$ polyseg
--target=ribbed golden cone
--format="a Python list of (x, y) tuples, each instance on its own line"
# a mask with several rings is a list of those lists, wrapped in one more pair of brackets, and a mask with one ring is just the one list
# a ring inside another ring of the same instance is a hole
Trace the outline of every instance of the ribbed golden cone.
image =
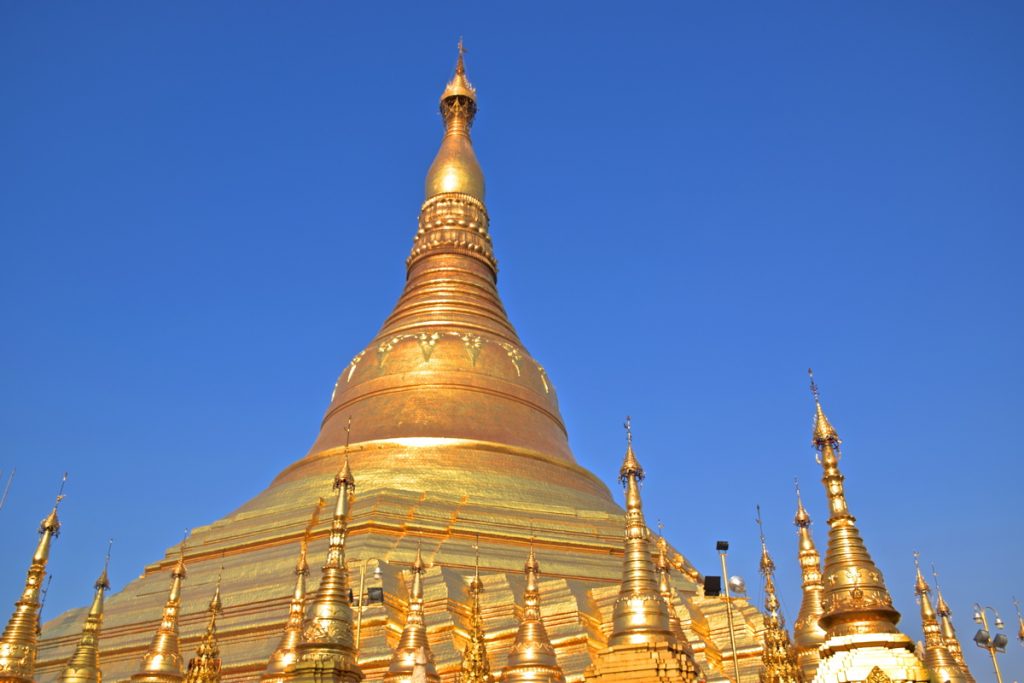
[(33, 683), (39, 633), (40, 594), (53, 539), (59, 535), (60, 524), (57, 513), (58, 506), (64, 495), (59, 494), (51, 512), (41, 523), (39, 528), (40, 538), (32, 558), (22, 593), (0, 639), (0, 683)]
[(923, 660), (926, 668), (934, 681), (941, 683), (967, 683), (959, 664), (951, 655), (942, 637), (941, 631), (930, 599), (930, 589), (921, 572), (917, 554), (915, 553), (915, 568), (916, 572), (915, 593), (918, 597), (920, 607), (925, 650)]
[(436, 670), (429, 644), (423, 613), (423, 590), (422, 579), (426, 569), (422, 559), (421, 551), (418, 547), (413, 564), (411, 568), (412, 582), (405, 624), (398, 644), (391, 659), (388, 670), (383, 680), (389, 683), (418, 683), (427, 682), (436, 683), (441, 680)]
[(172, 580), (168, 598), (163, 609), (162, 618), (148, 650), (144, 657), (139, 671), (130, 678), (133, 683), (177, 683), (183, 680), (182, 660), (180, 652), (178, 621), (181, 597), (181, 585), (187, 573), (182, 550), (182, 554), (172, 571)]
[(802, 578), (802, 598), (800, 608), (793, 627), (794, 642), (798, 662), (805, 680), (810, 681), (814, 676), (820, 659), (818, 650), (825, 640), (825, 631), (821, 628), (819, 621), (823, 613), (821, 602), (823, 591), (820, 557), (815, 545), (811, 531), (812, 521), (802, 502), (798, 486), (797, 491), (797, 511), (794, 522), (798, 530), (798, 556)]
[(61, 677), (62, 683), (102, 683), (102, 675), (99, 656), (99, 639), (103, 619), (104, 595), (110, 587), (106, 565), (94, 586), (95, 591), (93, 601), (88, 613), (82, 630), (82, 634), (74, 653), (67, 663)]
[(558, 664), (556, 654), (542, 620), (540, 605), (539, 577), (540, 567), (534, 549), (531, 548), (525, 567), (526, 583), (523, 595), (523, 616), (501, 677), (502, 683), (564, 683), (565, 677)]
[(208, 607), (209, 617), (206, 631), (195, 656), (189, 662), (185, 678), (185, 683), (220, 683), (221, 661), (216, 622), (218, 616), (222, 609), (220, 581), (218, 580), (214, 595)]
[(355, 481), (346, 458), (342, 469), (334, 479), (334, 488), (337, 493), (330, 534), (327, 558), (322, 568), (321, 581), (308, 612), (304, 625), (302, 641), (297, 647), (298, 661), (286, 669), (285, 675), (288, 680), (306, 683), (355, 683), (365, 678), (357, 662), (353, 631), (353, 618), (344, 548), (347, 529), (347, 519), (355, 486)]

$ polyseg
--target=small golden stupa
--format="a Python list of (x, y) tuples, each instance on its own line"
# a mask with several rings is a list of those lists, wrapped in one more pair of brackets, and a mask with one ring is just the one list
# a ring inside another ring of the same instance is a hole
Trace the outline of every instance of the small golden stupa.
[(803, 504), (798, 484), (797, 487), (797, 511), (794, 522), (798, 529), (798, 556), (802, 577), (802, 599), (799, 612), (793, 626), (796, 655), (805, 681), (810, 681), (814, 678), (820, 658), (819, 649), (825, 638), (825, 632), (818, 622), (823, 614), (822, 599), (823, 588), (820, 557), (815, 545), (811, 531), (811, 518)]

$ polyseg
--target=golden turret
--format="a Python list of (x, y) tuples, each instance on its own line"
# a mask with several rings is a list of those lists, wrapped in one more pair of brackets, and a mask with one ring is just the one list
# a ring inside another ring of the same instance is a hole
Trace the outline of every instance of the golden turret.
[(680, 650), (686, 652), (689, 657), (693, 658), (693, 652), (686, 635), (674, 604), (675, 594), (671, 584), (671, 572), (672, 566), (669, 556), (668, 544), (663, 534), (660, 534), (658, 540), (658, 551), (657, 567), (659, 582), (659, 592), (667, 607), (670, 629)]
[(132, 683), (177, 683), (183, 679), (182, 665), (180, 651), (178, 621), (181, 596), (181, 585), (187, 573), (184, 558), (184, 543), (183, 541), (178, 561), (171, 573), (172, 579), (169, 594), (162, 613), (162, 618), (149, 648), (144, 656), (140, 670), (131, 677)]
[(426, 570), (419, 547), (411, 568), (412, 582), (405, 625), (401, 637), (390, 662), (388, 671), (383, 680), (387, 683), (410, 683), (414, 681), (436, 683), (440, 681), (429, 645), (423, 612), (423, 576)]
[(620, 481), (625, 488), (626, 498), (625, 537), (625, 553), (623, 561), (623, 575), (619, 596), (614, 605), (612, 633), (609, 642), (609, 646), (676, 641), (671, 629), (667, 605), (660, 594), (650, 550), (650, 533), (643, 514), (640, 487), (645, 475), (633, 449), (630, 421), (628, 417), (625, 425), (627, 436), (627, 449), (619, 474)]
[(445, 134), (440, 149), (427, 174), (425, 185), (425, 199), (430, 199), (440, 194), (455, 193), (468, 195), (480, 201), (484, 200), (484, 176), (475, 155), (470, 138), (470, 130), (477, 110), (476, 91), (467, 79), (464, 61), (464, 49), (460, 39), (455, 73), (442, 94), (440, 101), (440, 109), (445, 125)]
[(760, 678), (761, 683), (802, 683), (803, 677), (785, 628), (774, 583), (774, 573), (775, 565), (768, 552), (759, 507), (757, 505), (757, 521), (760, 533), (761, 548), (760, 571), (764, 579), (765, 605), (762, 663)]
[(830, 506), (829, 537), (824, 569), (823, 614), (819, 622), (826, 633), (826, 639), (820, 651), (821, 657), (815, 680), (820, 682), (837, 680), (860, 681), (927, 681), (927, 673), (915, 655), (913, 642), (896, 628), (900, 615), (895, 609), (881, 573), (874, 563), (857, 529), (854, 516), (850, 513), (844, 491), (844, 477), (839, 469), (840, 441), (838, 434), (823, 412), (817, 387), (809, 370), (816, 407), (812, 442), (818, 452), (818, 461), (823, 469), (823, 482)]
[(486, 645), (486, 640), (481, 608), (480, 596), (483, 591), (483, 586), (479, 572), (479, 537), (474, 547), (476, 551), (476, 565), (473, 579), (470, 584), (469, 589), (471, 600), (471, 615), (469, 641), (464, 649), (458, 683), (490, 683), (493, 679), (491, 675)]
[(57, 511), (63, 497), (63, 487), (67, 477), (65, 473), (52, 511), (41, 523), (39, 528), (40, 538), (32, 558), (21, 597), (16, 601), (14, 611), (0, 638), (0, 683), (33, 683), (39, 634), (40, 595), (52, 541), (59, 535), (60, 524)]
[(195, 656), (189, 662), (185, 679), (185, 683), (219, 683), (221, 664), (219, 645), (217, 637), (216, 620), (222, 610), (220, 577), (218, 577), (215, 593), (208, 607), (209, 617), (206, 631)]
[(342, 469), (334, 478), (334, 489), (337, 493), (330, 534), (327, 559), (322, 568), (321, 580), (305, 622), (302, 641), (297, 647), (298, 662), (286, 670), (287, 679), (308, 683), (360, 682), (364, 676), (357, 662), (352, 629), (352, 611), (344, 545), (347, 531), (347, 520), (355, 483), (346, 455)]
[(975, 680), (964, 660), (962, 652), (962, 647), (956, 634), (951, 617), (951, 611), (943, 596), (938, 579), (938, 575), (933, 565), (932, 571), (935, 583), (937, 599), (936, 604), (936, 609), (940, 622), (940, 626), (943, 642), (960, 669), (964, 680), (968, 683), (974, 683)]
[(526, 584), (523, 595), (523, 617), (509, 655), (507, 665), (501, 676), (502, 683), (564, 683), (565, 677), (557, 661), (556, 654), (543, 623), (540, 609), (539, 572), (539, 564), (534, 550), (532, 546), (525, 566)]
[(941, 631), (930, 597), (930, 589), (921, 572), (919, 561), (919, 553), (915, 552), (914, 557), (916, 574), (915, 593), (918, 597), (920, 607), (925, 650), (923, 660), (926, 668), (934, 681), (944, 683), (966, 683), (962, 670), (949, 651), (942, 637)]
[(797, 659), (805, 680), (810, 681), (814, 676), (820, 659), (818, 650), (825, 640), (825, 632), (818, 623), (823, 613), (821, 602), (823, 590), (820, 557), (815, 545), (811, 531), (811, 519), (803, 504), (798, 484), (797, 488), (797, 511), (794, 524), (798, 527), (798, 556), (802, 574), (802, 601), (793, 629)]
[(315, 507), (300, 544), (300, 550), (295, 569), (296, 580), (292, 598), (289, 604), (289, 613), (279, 645), (269, 659), (267, 667), (260, 679), (265, 683), (277, 683), (283, 680), (284, 674), (288, 667), (297, 661), (297, 647), (301, 641), (305, 615), (306, 579), (309, 572), (307, 561), (307, 552), (309, 536), (319, 519), (319, 515), (325, 500), (320, 497)]
[(72, 656), (68, 661), (61, 676), (62, 683), (101, 683), (102, 679), (99, 656), (99, 637), (103, 619), (104, 595), (110, 587), (108, 572), (110, 556), (110, 546), (109, 546), (103, 571), (94, 585), (95, 592), (93, 601), (86, 618), (79, 642)]

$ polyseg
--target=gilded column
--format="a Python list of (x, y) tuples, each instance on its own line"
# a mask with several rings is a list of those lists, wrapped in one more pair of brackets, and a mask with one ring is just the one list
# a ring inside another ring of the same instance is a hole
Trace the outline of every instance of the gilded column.
[(962, 647), (956, 633), (951, 617), (951, 611), (942, 594), (937, 575), (933, 570), (933, 576), (935, 581), (937, 598), (936, 607), (940, 622), (940, 627), (943, 641), (954, 660), (958, 665), (966, 683), (974, 683), (975, 679), (967, 666), (962, 653)]
[(802, 683), (803, 677), (784, 625), (774, 583), (774, 573), (775, 565), (768, 552), (760, 515), (760, 509), (758, 505), (757, 516), (762, 551), (759, 568), (764, 580), (765, 604), (762, 664), (760, 675), (760, 683)]
[(179, 639), (178, 618), (180, 607), (181, 585), (187, 573), (184, 558), (184, 543), (181, 554), (172, 572), (171, 588), (163, 610), (162, 618), (149, 648), (143, 659), (140, 670), (130, 678), (133, 683), (177, 683), (183, 680), (183, 675)]
[(206, 631), (195, 656), (189, 662), (185, 678), (185, 683), (220, 683), (221, 662), (216, 623), (218, 616), (222, 610), (220, 579), (219, 577), (216, 588), (208, 608), (209, 615)]
[(63, 494), (59, 493), (51, 513), (41, 522), (39, 530), (40, 538), (30, 564), (22, 593), (0, 639), (0, 683), (33, 683), (39, 633), (40, 594), (52, 542), (59, 534), (60, 524), (57, 513)]
[(915, 593), (918, 597), (920, 607), (925, 649), (923, 661), (933, 681), (944, 683), (967, 683), (960, 667), (950, 653), (942, 637), (941, 630), (930, 597), (930, 589), (922, 575), (919, 563), (919, 555), (915, 551), (914, 556), (916, 574)]
[(526, 585), (523, 595), (523, 617), (509, 655), (507, 665), (501, 676), (502, 683), (564, 683), (565, 677), (557, 661), (556, 654), (542, 620), (540, 608), (540, 594), (538, 581), (540, 569), (534, 549), (531, 547), (525, 567)]
[(700, 675), (686, 644), (679, 643), (671, 625), (669, 608), (661, 590), (650, 549), (650, 533), (643, 514), (640, 486), (645, 474), (634, 452), (630, 419), (626, 419), (627, 450), (618, 475), (625, 490), (626, 503), (623, 572), (619, 595), (613, 607), (611, 632), (607, 649), (598, 653), (585, 673), (586, 680), (603, 683), (613, 683), (644, 680), (661, 681), (696, 681)]
[(346, 456), (342, 471), (335, 477), (334, 485), (337, 495), (330, 534), (327, 559), (322, 568), (321, 581), (305, 621), (302, 642), (297, 646), (298, 662), (286, 669), (286, 677), (291, 680), (313, 683), (355, 683), (365, 678), (357, 662), (353, 634), (352, 610), (344, 547), (347, 530), (347, 519), (355, 486), (355, 481)]
[(471, 615), (469, 641), (464, 649), (458, 683), (490, 683), (494, 680), (490, 672), (480, 598), (483, 588), (479, 573), (479, 540), (476, 545), (477, 556), (474, 577), (470, 584), (469, 589), (471, 600)]
[(853, 682), (866, 681), (879, 683), (929, 680), (924, 667), (915, 655), (913, 641), (895, 627), (901, 617), (894, 607), (881, 573), (874, 563), (859, 533), (845, 497), (844, 478), (839, 467), (841, 440), (823, 412), (817, 388), (812, 376), (811, 385), (816, 407), (812, 441), (818, 452), (818, 461), (823, 469), (823, 482), (830, 506), (829, 537), (824, 569), (823, 614), (819, 622), (826, 634), (815, 679), (816, 683), (833, 683), (837, 680)]
[(440, 681), (429, 645), (423, 612), (423, 576), (426, 570), (419, 547), (411, 568), (412, 582), (406, 620), (400, 639), (383, 680), (387, 683), (422, 683), (427, 682), (436, 683)]
[(797, 485), (797, 510), (795, 521), (798, 531), (798, 556), (802, 574), (802, 601), (794, 626), (794, 641), (797, 659), (805, 680), (810, 681), (815, 675), (819, 661), (819, 649), (825, 639), (825, 632), (818, 623), (823, 613), (822, 604), (823, 587), (820, 558), (810, 529), (812, 521), (804, 506)]
[(305, 614), (306, 586), (306, 578), (309, 572), (307, 560), (308, 539), (319, 518), (319, 514), (324, 502), (321, 497), (315, 508), (300, 544), (300, 550), (295, 569), (295, 586), (289, 606), (289, 611), (280, 642), (268, 661), (268, 665), (260, 679), (265, 683), (278, 683), (284, 679), (284, 674), (288, 667), (297, 661), (297, 647), (301, 641)]
[(65, 667), (61, 679), (62, 683), (101, 683), (102, 677), (99, 655), (99, 638), (103, 619), (104, 595), (109, 588), (108, 571), (110, 554), (108, 549), (107, 559), (103, 571), (94, 585), (94, 598), (86, 618), (78, 645)]

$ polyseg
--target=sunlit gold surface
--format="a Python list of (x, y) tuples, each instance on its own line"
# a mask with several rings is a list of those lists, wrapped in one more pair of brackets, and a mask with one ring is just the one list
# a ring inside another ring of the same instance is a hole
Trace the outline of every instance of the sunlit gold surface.
[(94, 586), (95, 590), (94, 598), (85, 621), (79, 643), (64, 669), (61, 679), (62, 683), (102, 683), (99, 654), (99, 639), (103, 618), (104, 594), (110, 587), (108, 576), (108, 569), (106, 565)]
[(821, 628), (819, 621), (823, 613), (822, 604), (823, 587), (820, 557), (815, 545), (811, 531), (811, 519), (802, 502), (798, 487), (797, 492), (797, 511), (794, 522), (798, 529), (798, 556), (802, 577), (802, 597), (800, 609), (794, 624), (794, 642), (798, 661), (805, 681), (813, 680), (819, 661), (819, 649), (825, 639), (825, 631)]
[[(803, 677), (781, 615), (779, 602), (774, 582), (775, 565), (768, 551), (762, 527), (760, 536), (761, 544), (761, 556), (759, 568), (764, 580), (765, 606), (762, 663), (760, 683), (803, 683)], [(758, 507), (758, 523), (761, 528), (760, 510)]]
[(829, 683), (887, 678), (894, 683), (905, 681), (928, 681), (927, 673), (914, 653), (913, 641), (896, 628), (900, 615), (895, 609), (881, 573), (874, 563), (855, 525), (855, 519), (849, 510), (844, 489), (844, 477), (839, 469), (840, 439), (825, 415), (812, 377), (811, 387), (815, 397), (815, 415), (812, 442), (819, 453), (818, 459), (823, 469), (823, 481), (830, 509), (829, 538), (824, 567), (823, 614), (819, 622), (827, 634), (820, 651), (821, 659), (814, 679), (815, 683)]
[[(606, 650), (623, 570), (623, 515), (600, 478), (577, 464), (570, 449), (553, 381), (522, 344), (497, 294), (497, 268), (482, 189), (433, 195), (424, 203), (407, 263), (405, 290), (379, 332), (340, 373), (318, 437), (306, 456), (291, 463), (251, 501), (210, 525), (194, 529), (187, 551), (190, 586), (180, 598), (181, 645), (190, 651), (200, 644), (207, 619), (206, 600), (222, 568), (230, 608), (218, 621), (223, 681), (252, 681), (270, 668), (269, 659), (278, 648), (296, 595), (295, 550), (307, 532), (310, 505), (329, 493), (330, 482), (345, 459), (346, 424), (352, 420), (352, 443), (346, 451), (361, 487), (347, 519), (344, 552), (353, 567), (367, 561), (381, 570), (380, 579), (367, 575), (367, 587), (382, 588), (386, 601), (364, 607), (357, 664), (371, 682), (386, 675), (407, 618), (405, 577), (420, 544), (430, 569), (423, 575), (425, 627), (439, 677), (448, 683), (457, 675), (470, 629), (472, 601), (464, 586), (473, 571), (475, 538), (481, 540), (481, 607), (491, 671), (504, 665), (519, 626), (515, 603), (522, 590), (522, 560), (534, 536), (546, 573), (538, 582), (546, 627), (567, 681), (577, 683), (598, 652)], [(102, 655), (105, 679), (121, 681), (137, 669), (164, 601), (166, 573), (176, 565), (177, 545), (119, 593), (106, 598)], [(723, 601), (699, 595), (700, 573), (672, 548), (668, 556), (681, 573), (671, 578), (682, 627), (710, 681), (724, 681), (720, 661), (731, 656)], [(40, 683), (55, 682), (78, 640), (85, 608), (60, 615), (45, 626), (37, 672)], [(760, 615), (742, 599), (729, 606), (737, 623), (737, 646), (743, 677), (755, 676), (760, 662)], [(327, 554), (334, 522), (316, 524), (309, 535), (310, 558)], [(326, 578), (312, 571), (307, 591), (313, 595)], [(615, 466), (613, 450), (593, 455)]]
[(410, 569), (412, 583), (410, 591), (405, 625), (384, 679), (385, 683), (419, 683), (428, 682), (435, 683), (440, 680), (435, 667), (423, 615), (423, 576), (426, 570), (420, 548), (417, 548), (416, 556)]
[(916, 552), (915, 554), (915, 568), (916, 572), (915, 593), (918, 597), (920, 607), (925, 649), (924, 663), (932, 681), (938, 681), (944, 683), (967, 683), (961, 668), (950, 653), (942, 637), (941, 631), (930, 597), (930, 588), (922, 575)]
[(163, 611), (161, 620), (148, 650), (145, 654), (140, 669), (131, 677), (132, 683), (177, 683), (183, 679), (182, 662), (180, 650), (178, 617), (180, 609), (182, 583), (187, 573), (183, 550), (171, 573), (171, 587)]
[(526, 582), (523, 594), (523, 616), (509, 655), (507, 666), (502, 672), (501, 679), (503, 683), (564, 683), (565, 679), (542, 619), (540, 604), (539, 577), (540, 568), (535, 551), (532, 546), (525, 567)]
[(976, 682), (962, 655), (962, 648), (951, 619), (951, 611), (942, 594), (937, 575), (935, 573), (936, 595), (937, 593), (936, 609), (940, 622), (940, 626), (943, 642), (960, 669), (963, 680), (969, 683)]
[(297, 663), (287, 666), (284, 677), (286, 681), (301, 683), (357, 683), (365, 677), (357, 663), (355, 642), (353, 635), (353, 618), (345, 550), (345, 543), (352, 496), (355, 490), (355, 481), (347, 456), (342, 468), (335, 478), (336, 501), (332, 517), (327, 556), (321, 571), (321, 581), (307, 613), (301, 641), (297, 647)]
[(33, 681), (37, 654), (40, 601), (40, 592), (53, 539), (59, 534), (60, 525), (57, 510), (63, 496), (59, 496), (51, 512), (40, 524), (40, 539), (34, 552), (21, 595), (0, 639), (0, 683), (29, 683)]
[(204, 637), (195, 655), (189, 662), (185, 677), (185, 683), (219, 683), (221, 666), (220, 649), (217, 634), (217, 619), (222, 610), (221, 591), (219, 580), (214, 595), (209, 604), (209, 619)]

